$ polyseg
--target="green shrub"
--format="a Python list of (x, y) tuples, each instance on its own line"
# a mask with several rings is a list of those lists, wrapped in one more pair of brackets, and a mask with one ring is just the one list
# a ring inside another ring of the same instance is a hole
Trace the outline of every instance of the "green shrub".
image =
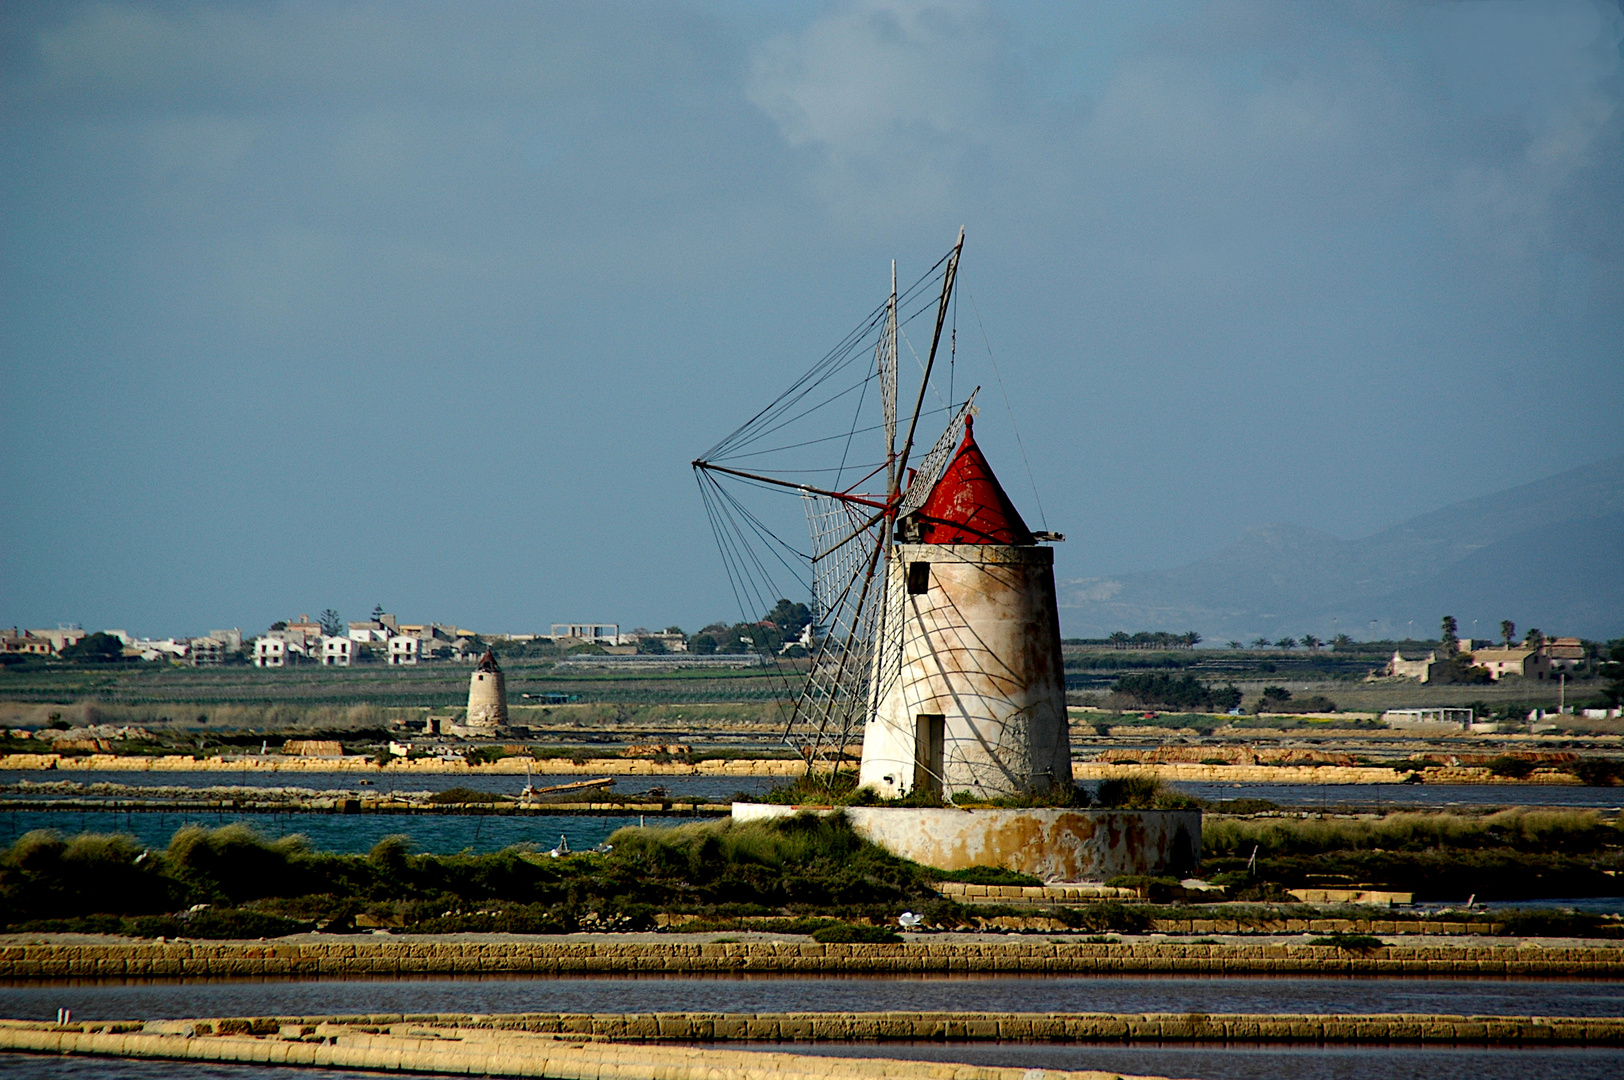
[(1603, 758), (1584, 758), (1568, 766), (1568, 770), (1588, 786), (1616, 786), (1624, 781), (1624, 762)]
[(313, 923), (294, 920), (260, 911), (230, 908), (208, 908), (183, 919), (180, 936), (210, 940), (268, 938), (308, 932), (315, 928)]
[(1551, 909), (1527, 909), (1499, 912), (1493, 920), (1501, 933), (1514, 936), (1558, 936), (1581, 937), (1595, 936), (1604, 931), (1616, 929), (1616, 922), (1594, 914)]
[(1072, 929), (1094, 932), (1109, 931), (1136, 933), (1148, 930), (1152, 924), (1153, 913), (1143, 908), (1114, 901), (1105, 901), (1081, 907), (1057, 907), (1046, 912), (1047, 916)]
[(1164, 902), (1183, 894), (1179, 879), (1168, 877), (1157, 877), (1140, 874), (1133, 875), (1120, 875), (1108, 880), (1106, 884), (1112, 887), (1134, 889), (1144, 898), (1157, 902)]
[(837, 923), (814, 931), (811, 935), (815, 941), (822, 943), (860, 943), (864, 944), (897, 943), (902, 941), (901, 936), (889, 928), (882, 926), (871, 926)]
[(1495, 775), (1521, 779), (1526, 777), (1535, 769), (1535, 762), (1527, 759), (1508, 755), (1502, 755), (1491, 759), (1487, 764), (1490, 772)]
[(1130, 674), (1119, 678), (1112, 688), (1113, 693), (1144, 708), (1224, 712), (1239, 705), (1242, 694), (1233, 684), (1217, 687), (1204, 683), (1192, 675), (1177, 676), (1164, 672)]
[(513, 801), (511, 796), (491, 792), (481, 791), (462, 786), (457, 786), (434, 793), (427, 801), (437, 804), (464, 804), (509, 802)]
[(983, 866), (975, 866), (969, 868), (953, 871), (943, 871), (938, 874), (938, 880), (990, 886), (1037, 886), (1043, 884), (1040, 878), (999, 867)]
[(1308, 943), (1313, 946), (1332, 947), (1345, 951), (1356, 952), (1366, 952), (1379, 948), (1386, 947), (1386, 943), (1371, 935), (1337, 932), (1329, 935), (1315, 938)]
[(1197, 809), (1202, 805), (1200, 800), (1173, 791), (1157, 778), (1140, 776), (1101, 780), (1096, 798), (1101, 808), (1116, 809)]

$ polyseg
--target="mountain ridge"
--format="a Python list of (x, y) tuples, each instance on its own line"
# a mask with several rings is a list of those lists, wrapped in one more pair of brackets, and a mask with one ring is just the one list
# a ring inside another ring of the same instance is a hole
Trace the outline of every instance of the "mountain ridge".
[(1348, 633), (1356, 637), (1430, 635), (1442, 614), (1456, 614), (1466, 634), (1475, 618), (1478, 636), (1493, 636), (1502, 618), (1560, 633), (1607, 638), (1624, 632), (1624, 454), (1441, 508), (1352, 541), (1290, 523), (1259, 526), (1208, 557), (1171, 569), (1060, 582), (1061, 614), (1068, 634), (1097, 637), (1119, 630), (1194, 629), (1209, 638)]

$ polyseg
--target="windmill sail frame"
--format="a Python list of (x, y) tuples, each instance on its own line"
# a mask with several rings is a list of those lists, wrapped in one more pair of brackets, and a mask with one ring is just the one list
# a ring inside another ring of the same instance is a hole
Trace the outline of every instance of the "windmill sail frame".
[[(910, 478), (907, 470), (949, 309), (964, 239), (963, 228), (945, 259), (932, 339), (900, 452), (897, 447), (899, 299), (894, 261), (890, 297), (878, 313), (879, 337), (874, 349), (873, 376), (879, 383), (885, 458), (860, 484), (884, 471), (885, 492), (882, 496), (814, 486), (719, 464), (720, 450), (744, 446), (759, 435), (742, 436), (749, 423), (692, 464), (706, 493), (718, 474), (800, 493), (812, 548), (803, 558), (810, 568), (814, 646), (806, 676), (785, 721), (783, 740), (798, 751), (811, 775), (823, 775), (833, 784), (852, 740), (900, 670), (902, 613), (889, 568), (899, 522), (922, 506), (943, 471), (974, 409), (975, 391), (957, 408)], [(816, 369), (750, 421), (775, 421), (798, 405), (825, 377)], [(728, 543), (718, 534), (725, 560), (729, 554)]]

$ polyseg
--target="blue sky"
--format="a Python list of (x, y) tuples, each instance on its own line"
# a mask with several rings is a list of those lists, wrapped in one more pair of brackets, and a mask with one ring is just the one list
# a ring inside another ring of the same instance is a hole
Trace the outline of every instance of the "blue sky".
[[(581, 619), (689, 626), (736, 614), (687, 463), (819, 356), (883, 296), (892, 257), (910, 278), (968, 229), (961, 283), (984, 322), (1033, 471), (1029, 482), (1000, 396), (987, 403), (976, 434), (1024, 512), (1069, 535), (1056, 555), (1062, 579), (1164, 567), (1206, 555), (1258, 524), (1288, 521), (1344, 536), (1624, 451), (1624, 103), (1618, 3), (720, 4), (617, 5), (328, 3), (7, 5), (0, 15), (0, 545), (0, 622), (188, 633), (334, 608), (355, 618), (373, 607), (501, 632)], [(959, 379), (994, 381), (962, 325)]]

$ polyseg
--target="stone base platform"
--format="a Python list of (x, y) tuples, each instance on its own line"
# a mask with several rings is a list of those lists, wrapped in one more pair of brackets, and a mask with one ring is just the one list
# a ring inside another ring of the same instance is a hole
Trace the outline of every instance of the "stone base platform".
[(1035, 876), (1046, 882), (1103, 882), (1120, 875), (1187, 876), (1199, 867), (1201, 852), (1201, 812), (1197, 810), (1134, 810), (1041, 808), (997, 809), (788, 806), (734, 802), (731, 813), (736, 821), (761, 821), (805, 811), (832, 813), (843, 810), (858, 834), (895, 855), (949, 872), (979, 866), (998, 867)]

